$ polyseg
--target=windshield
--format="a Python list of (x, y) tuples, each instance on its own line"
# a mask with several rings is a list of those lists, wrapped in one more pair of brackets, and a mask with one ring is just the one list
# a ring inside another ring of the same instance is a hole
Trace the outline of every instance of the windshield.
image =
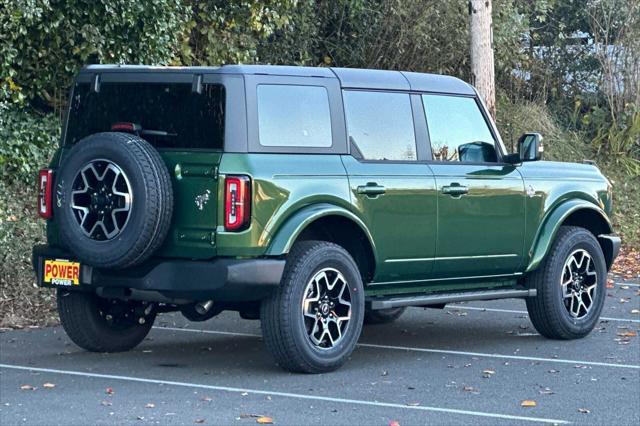
[(223, 146), (225, 105), (225, 94), (223, 85), (203, 85), (201, 93), (193, 92), (191, 84), (177, 83), (102, 83), (98, 93), (90, 91), (90, 85), (83, 83), (75, 86), (71, 102), (65, 144), (73, 144), (85, 137), (98, 132), (111, 131), (113, 126), (119, 123), (132, 123), (142, 130), (138, 133), (157, 148), (188, 149), (192, 148), (222, 150)]

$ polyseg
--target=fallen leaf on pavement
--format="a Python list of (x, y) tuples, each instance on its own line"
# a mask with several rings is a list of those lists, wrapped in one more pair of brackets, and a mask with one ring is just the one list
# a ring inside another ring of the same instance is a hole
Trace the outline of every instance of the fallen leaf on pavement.
[(256, 419), (256, 423), (261, 424), (272, 424), (274, 423), (272, 417), (262, 416)]
[(524, 407), (536, 407), (537, 405), (536, 401), (532, 400), (524, 400), (521, 402), (521, 406)]

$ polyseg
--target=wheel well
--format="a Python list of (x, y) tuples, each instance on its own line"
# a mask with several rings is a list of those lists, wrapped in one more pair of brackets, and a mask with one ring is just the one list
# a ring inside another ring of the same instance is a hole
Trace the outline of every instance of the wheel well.
[(316, 220), (307, 226), (298, 237), (295, 241), (314, 240), (328, 241), (339, 245), (349, 252), (359, 268), (364, 283), (371, 281), (375, 271), (374, 253), (370, 242), (367, 236), (360, 226), (348, 218), (333, 215), (320, 218)]
[(571, 213), (562, 223), (563, 226), (575, 226), (584, 228), (593, 234), (598, 241), (602, 249), (608, 269), (610, 267), (613, 261), (613, 250), (611, 245), (607, 243), (604, 239), (598, 238), (599, 235), (606, 234), (610, 234), (612, 231), (609, 224), (607, 222), (599, 213), (592, 209), (584, 208)]

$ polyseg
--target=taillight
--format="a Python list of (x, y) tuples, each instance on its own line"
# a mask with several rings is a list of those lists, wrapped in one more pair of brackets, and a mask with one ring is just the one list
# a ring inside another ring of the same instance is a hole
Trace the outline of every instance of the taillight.
[(249, 177), (245, 176), (226, 176), (225, 181), (225, 199), (224, 222), (225, 229), (231, 231), (236, 231), (241, 230), (247, 227), (250, 221), (251, 191), (251, 182)]
[(53, 175), (53, 171), (50, 169), (43, 169), (39, 171), (38, 188), (39, 188), (38, 195), (38, 214), (45, 219), (50, 219), (52, 216), (52, 195)]
[(141, 131), (142, 130), (141, 125), (135, 123), (127, 122), (119, 122), (112, 125), (111, 128), (112, 131), (131, 133), (137, 133)]

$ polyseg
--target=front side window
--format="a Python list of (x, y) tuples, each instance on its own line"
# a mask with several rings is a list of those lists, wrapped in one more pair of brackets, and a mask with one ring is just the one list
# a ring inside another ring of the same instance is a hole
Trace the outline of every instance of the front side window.
[(440, 95), (422, 95), (434, 160), (441, 161), (486, 162), (496, 162), (497, 160), (495, 140), (474, 98), (467, 97)]
[(325, 87), (317, 86), (289, 85), (272, 85), (262, 84), (257, 86), (258, 125), (259, 141), (262, 146), (275, 147), (292, 147), (311, 148), (332, 147), (331, 122), (328, 93)]
[(416, 160), (416, 144), (411, 104), (409, 95), (402, 93), (369, 92), (363, 91), (344, 91), (343, 96), (349, 139), (353, 155), (368, 160), (387, 160), (406, 161)]

